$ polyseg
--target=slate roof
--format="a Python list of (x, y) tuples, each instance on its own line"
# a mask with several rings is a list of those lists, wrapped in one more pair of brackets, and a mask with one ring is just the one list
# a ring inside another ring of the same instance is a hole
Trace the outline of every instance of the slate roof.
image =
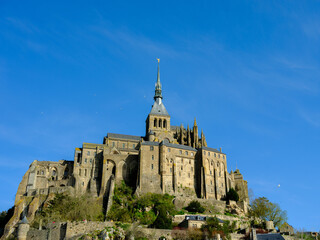
[(270, 233), (268, 234), (257, 234), (257, 240), (284, 240), (284, 239), (280, 234), (276, 233)]
[(148, 145), (153, 146), (157, 146), (160, 144), (157, 142), (145, 141), (140, 144), (142, 145)]
[(155, 115), (169, 116), (169, 115), (165, 107), (160, 98), (157, 98), (152, 107), (150, 114)]
[(212, 151), (213, 152), (220, 153), (225, 154), (216, 149), (208, 147), (202, 147), (203, 150)]
[(174, 144), (164, 141), (160, 143), (164, 145), (166, 145), (164, 146), (175, 148), (187, 150), (193, 151), (197, 151), (198, 150), (194, 148), (189, 146), (177, 144)]
[(139, 141), (143, 138), (139, 136), (127, 135), (121, 134), (109, 133), (108, 133), (107, 136), (109, 138), (123, 139), (128, 140), (132, 140)]

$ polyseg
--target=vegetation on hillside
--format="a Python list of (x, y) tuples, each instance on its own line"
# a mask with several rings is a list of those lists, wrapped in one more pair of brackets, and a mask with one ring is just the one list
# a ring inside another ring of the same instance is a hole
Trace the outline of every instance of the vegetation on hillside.
[(237, 192), (232, 188), (230, 188), (228, 192), (226, 194), (226, 199), (229, 203), (230, 200), (235, 201), (237, 201), (235, 202), (239, 201), (239, 196)]
[(236, 225), (236, 221), (231, 224), (230, 225), (230, 221), (223, 221), (223, 223), (220, 223), (218, 218), (214, 217), (212, 218), (207, 218), (206, 222), (202, 227), (202, 229), (205, 233), (206, 231), (210, 238), (211, 237), (215, 236), (216, 234), (220, 234), (220, 236), (224, 238), (224, 237), (229, 238), (230, 234), (230, 233), (235, 232)]
[(167, 194), (159, 194), (149, 193), (145, 194), (140, 197), (136, 197), (132, 192), (131, 188), (126, 185), (123, 181), (120, 185), (115, 187), (112, 206), (108, 213), (107, 218), (109, 220), (119, 221), (124, 222), (131, 222), (138, 221), (142, 224), (147, 225), (151, 227), (158, 228), (172, 228), (172, 216), (175, 215), (176, 211), (175, 207), (172, 201), (174, 197)]
[(34, 222), (34, 225), (38, 225), (41, 219), (43, 223), (55, 221), (79, 221), (86, 220), (99, 221), (103, 221), (104, 219), (103, 211), (102, 207), (102, 203), (98, 200), (89, 196), (73, 197), (68, 195), (62, 194), (56, 194), (53, 200), (49, 201), (41, 210), (37, 212)]
[(188, 205), (188, 206), (184, 208), (186, 210), (191, 213), (202, 213), (206, 210), (205, 209), (198, 201), (194, 200), (195, 201), (191, 201)]
[(266, 197), (260, 197), (258, 198), (253, 200), (251, 204), (251, 208), (250, 213), (251, 216), (260, 218), (267, 221), (273, 221), (275, 227), (279, 228), (286, 220), (287, 222), (287, 215), (286, 211), (282, 210), (278, 204), (270, 202)]
[(3, 233), (5, 226), (13, 215), (14, 211), (14, 206), (10, 208), (10, 209), (6, 211), (2, 211), (0, 214), (0, 238), (3, 234)]

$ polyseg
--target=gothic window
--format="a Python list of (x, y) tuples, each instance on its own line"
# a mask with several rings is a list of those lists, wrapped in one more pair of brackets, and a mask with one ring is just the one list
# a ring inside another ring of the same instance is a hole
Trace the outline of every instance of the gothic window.
[(87, 156), (90, 156), (90, 151), (87, 151)]
[(154, 147), (152, 146), (150, 146), (150, 150), (153, 151), (154, 149)]
[(162, 125), (162, 121), (163, 120), (159, 119), (159, 126), (161, 129)]
[(151, 169), (153, 169), (153, 164), (151, 164)]
[(165, 119), (163, 122), (163, 127), (166, 128), (167, 126), (167, 121)]
[(157, 127), (157, 119), (155, 117), (154, 122), (154, 127)]
[(188, 152), (186, 150), (185, 154), (188, 155)]
[(154, 160), (154, 155), (152, 155), (152, 160)]
[(85, 158), (85, 163), (87, 163), (87, 158)]

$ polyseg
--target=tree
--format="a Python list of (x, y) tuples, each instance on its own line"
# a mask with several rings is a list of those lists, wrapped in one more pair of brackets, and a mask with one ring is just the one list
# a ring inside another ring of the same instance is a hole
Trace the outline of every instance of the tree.
[(226, 195), (226, 200), (228, 201), (232, 200), (233, 201), (237, 201), (235, 202), (239, 201), (239, 196), (237, 192), (232, 188), (230, 188)]
[(166, 208), (164, 206), (160, 206), (158, 210), (158, 215), (156, 219), (152, 225), (153, 228), (162, 229), (172, 229), (172, 220), (170, 216), (169, 217)]
[(187, 207), (185, 209), (189, 212), (199, 213), (203, 213), (205, 210), (205, 209), (198, 201), (194, 200), (195, 201), (191, 201)]
[(278, 204), (270, 202), (266, 197), (260, 197), (252, 201), (250, 214), (252, 215), (250, 216), (258, 217), (264, 220), (271, 221), (273, 221), (275, 227), (279, 228), (286, 220), (287, 222), (287, 212), (282, 210)]

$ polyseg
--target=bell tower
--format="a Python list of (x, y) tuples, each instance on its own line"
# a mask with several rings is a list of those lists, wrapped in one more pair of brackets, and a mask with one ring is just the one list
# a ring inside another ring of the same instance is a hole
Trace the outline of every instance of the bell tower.
[(162, 93), (162, 87), (160, 81), (160, 59), (156, 59), (158, 60), (158, 64), (157, 81), (155, 85), (155, 88), (154, 103), (152, 107), (151, 111), (148, 116), (146, 122), (146, 134), (147, 140), (160, 142), (166, 138), (169, 142), (173, 142), (173, 137), (171, 132), (170, 123), (170, 116), (167, 111), (163, 103), (162, 98), (163, 100)]

